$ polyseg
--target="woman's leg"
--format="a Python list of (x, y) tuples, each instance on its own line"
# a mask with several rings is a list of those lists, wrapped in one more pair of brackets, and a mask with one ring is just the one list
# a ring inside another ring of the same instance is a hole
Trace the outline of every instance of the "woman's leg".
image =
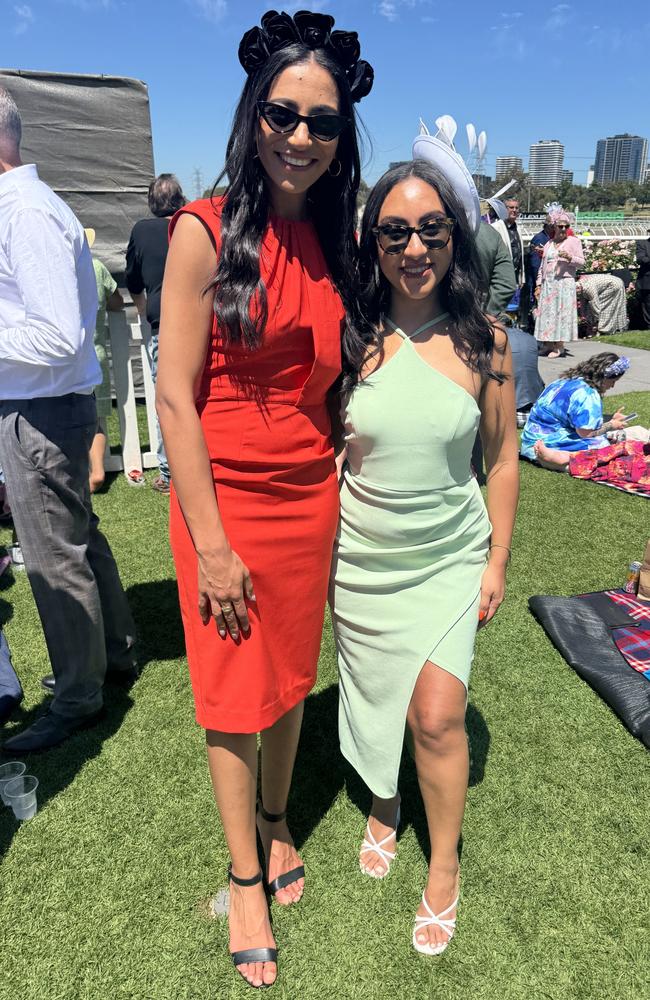
[[(273, 725), (261, 733), (261, 780), (262, 804), (267, 812), (273, 814), (283, 813), (286, 809), (303, 717), (304, 703), (300, 702)], [(269, 882), (301, 865), (301, 860), (294, 846), (286, 821), (267, 822), (260, 813), (257, 820), (267, 864)], [(284, 906), (296, 902), (302, 897), (305, 879), (301, 878), (284, 889), (278, 890), (274, 898)]]
[(549, 470), (564, 472), (568, 471), (570, 460), (574, 453), (555, 449), (548, 448), (541, 440), (537, 440), (533, 448), (537, 459), (540, 465)]
[(90, 449), (89, 460), (89, 478), (90, 492), (94, 493), (101, 489), (104, 484), (105, 478), (104, 457), (106, 445), (106, 435), (102, 425), (98, 423), (97, 431), (95, 435)]
[[(427, 817), (431, 848), (429, 874), (425, 893), (429, 907), (439, 915), (454, 902), (458, 893), (459, 881), (458, 849), (468, 784), (469, 766), (468, 742), (465, 729), (466, 689), (459, 679), (428, 660), (418, 678), (408, 711), (407, 720), (413, 739), (418, 779)], [(441, 928), (429, 927), (418, 931), (417, 938), (421, 943), (435, 945), (447, 942), (449, 937)], [(427, 915), (421, 903), (417, 915)], [(452, 909), (444, 919), (454, 918), (456, 914)]]
[[(232, 734), (209, 730), (206, 732), (208, 759), (214, 792), (231, 858), (233, 873), (242, 879), (252, 878), (260, 871), (257, 850), (255, 816), (257, 780), (257, 738), (255, 734)], [(251, 887), (240, 887), (231, 881), (229, 918), (231, 951), (262, 947), (275, 947), (264, 889), (261, 883)], [(275, 962), (246, 964), (238, 966), (239, 972), (253, 985), (271, 984), (275, 979), (277, 972)]]

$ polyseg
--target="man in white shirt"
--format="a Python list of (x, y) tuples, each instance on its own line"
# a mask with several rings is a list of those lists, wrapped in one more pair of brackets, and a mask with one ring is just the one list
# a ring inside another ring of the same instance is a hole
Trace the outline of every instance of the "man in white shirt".
[(93, 266), (82, 226), (64, 202), (39, 179), (34, 164), (23, 165), (20, 158), (21, 118), (11, 95), (0, 87), (0, 464), (4, 470), (9, 500), (28, 575), (41, 620), (54, 675), (54, 695), (50, 708), (27, 729), (4, 742), (4, 749), (17, 754), (54, 747), (78, 729), (95, 722), (103, 704), (102, 688), (108, 670), (121, 682), (138, 676), (133, 650), (135, 629), (113, 556), (92, 509), (88, 485), (89, 449), (98, 424), (93, 388), (102, 379), (93, 344), (97, 297)]

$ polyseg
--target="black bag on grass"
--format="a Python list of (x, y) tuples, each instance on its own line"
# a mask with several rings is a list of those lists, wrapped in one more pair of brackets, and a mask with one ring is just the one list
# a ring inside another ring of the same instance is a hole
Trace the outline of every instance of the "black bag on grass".
[(613, 641), (611, 630), (618, 627), (633, 627), (639, 624), (623, 610), (609, 606), (605, 595), (593, 594), (586, 597), (570, 597), (534, 596), (529, 599), (529, 607), (567, 663), (599, 694), (620, 718), (632, 734), (650, 748), (650, 682), (628, 665)]

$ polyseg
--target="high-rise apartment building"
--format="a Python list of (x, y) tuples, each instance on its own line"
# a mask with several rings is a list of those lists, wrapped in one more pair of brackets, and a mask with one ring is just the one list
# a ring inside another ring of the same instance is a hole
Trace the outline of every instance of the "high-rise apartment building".
[(561, 178), (562, 182), (567, 182), (573, 185), (574, 175), (573, 170), (566, 169), (562, 170)]
[(494, 181), (490, 175), (474, 173), (472, 177), (476, 186), (478, 194), (481, 198), (489, 196), (494, 189)]
[(628, 134), (620, 134), (597, 141), (595, 168), (595, 182), (601, 184), (615, 183), (621, 181), (630, 181), (643, 182), (648, 156), (648, 139)]
[(515, 156), (502, 156), (496, 158), (496, 181), (503, 177), (510, 177), (513, 171), (523, 171), (523, 161), (521, 157)]
[(529, 165), (529, 173), (532, 183), (539, 186), (546, 186), (551, 187), (556, 186), (561, 182), (564, 156), (564, 145), (557, 140), (542, 140), (530, 146)]

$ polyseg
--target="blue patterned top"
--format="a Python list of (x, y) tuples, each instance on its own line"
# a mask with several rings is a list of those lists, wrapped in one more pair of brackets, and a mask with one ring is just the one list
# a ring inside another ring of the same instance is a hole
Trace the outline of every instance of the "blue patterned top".
[(522, 434), (520, 451), (523, 456), (535, 460), (533, 446), (540, 438), (546, 446), (567, 451), (578, 451), (604, 447), (609, 443), (604, 436), (586, 439), (579, 436), (576, 429), (597, 429), (603, 422), (602, 398), (596, 389), (590, 386), (582, 378), (572, 379), (558, 379), (547, 386), (532, 407)]

